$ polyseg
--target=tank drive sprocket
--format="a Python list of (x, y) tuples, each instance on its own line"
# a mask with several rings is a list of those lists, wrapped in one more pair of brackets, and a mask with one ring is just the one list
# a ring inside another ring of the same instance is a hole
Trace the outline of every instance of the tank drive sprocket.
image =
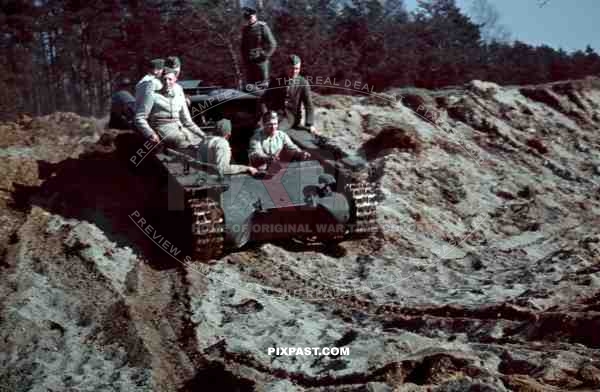
[(377, 220), (377, 190), (375, 184), (368, 182), (349, 183), (345, 187), (345, 192), (351, 204), (351, 224), (350, 235), (355, 238), (366, 237), (379, 231)]
[(191, 220), (192, 252), (195, 259), (201, 261), (207, 261), (221, 257), (224, 251), (224, 236), (225, 232), (224, 219), (224, 212), (215, 200), (207, 198), (201, 199), (190, 199), (188, 203), (191, 211)]

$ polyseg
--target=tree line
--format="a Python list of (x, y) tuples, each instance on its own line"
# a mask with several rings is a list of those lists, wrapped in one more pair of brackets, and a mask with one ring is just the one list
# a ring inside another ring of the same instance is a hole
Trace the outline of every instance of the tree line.
[[(10, 117), (17, 113), (41, 114), (56, 111), (73, 111), (81, 114), (102, 116), (107, 112), (111, 94), (119, 77), (129, 77), (135, 81), (141, 77), (148, 59), (176, 54), (183, 60), (182, 78), (203, 79), (205, 83), (236, 87), (242, 84), (242, 75), (239, 45), (242, 22), (241, 0), (99, 0), (92, 2), (54, 0), (29, 1), (1, 1), (0, 22), (0, 117)], [(350, 0), (263, 0), (258, 15), (271, 26), (279, 45), (271, 63), (274, 74), (283, 67), (285, 54), (296, 53), (303, 59), (303, 73), (315, 77), (356, 81), (380, 92), (390, 87), (411, 86), (433, 88), (462, 84), (473, 79), (489, 80), (501, 84), (522, 84), (539, 83), (600, 74), (600, 56), (590, 47), (570, 53), (544, 45), (534, 46), (518, 41), (508, 43), (505, 30), (496, 36), (488, 18), (478, 21), (464, 13), (453, 0), (420, 0), (416, 10), (408, 12), (402, 0)], [(489, 11), (484, 0), (479, 0), (481, 12)]]

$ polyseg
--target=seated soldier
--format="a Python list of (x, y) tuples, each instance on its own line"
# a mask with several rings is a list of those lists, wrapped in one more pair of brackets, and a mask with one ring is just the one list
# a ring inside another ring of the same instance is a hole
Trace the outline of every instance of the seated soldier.
[(164, 59), (154, 59), (149, 61), (147, 68), (147, 74), (143, 78), (139, 80), (135, 87), (135, 92), (136, 102), (143, 100), (148, 90), (153, 91), (161, 90), (163, 87), (160, 77), (161, 78), (163, 74), (164, 64)]
[(300, 148), (292, 141), (287, 133), (278, 130), (278, 116), (276, 112), (272, 111), (268, 111), (262, 116), (263, 128), (257, 130), (251, 139), (248, 154), (251, 165), (260, 169), (266, 169), (270, 162), (285, 159), (292, 159), (296, 157), (306, 160), (310, 158), (309, 152), (302, 152)]
[(247, 173), (252, 175), (256, 174), (257, 169), (253, 167), (243, 165), (231, 164), (231, 148), (228, 140), (231, 136), (231, 122), (227, 119), (222, 119), (216, 123), (216, 136), (209, 137), (208, 140), (203, 143), (200, 149), (200, 153), (202, 160), (217, 166), (220, 174), (230, 174)]
[(156, 142), (162, 139), (168, 147), (182, 149), (198, 145), (204, 140), (205, 135), (199, 127), (193, 122), (183, 95), (177, 94), (174, 87), (177, 80), (174, 70), (166, 68), (163, 75), (163, 88), (159, 91), (146, 90), (144, 95), (136, 107), (135, 124), (137, 128), (146, 137)]
[(115, 129), (131, 129), (133, 125), (132, 123), (135, 111), (135, 99), (129, 91), (132, 85), (131, 80), (125, 77), (119, 80), (116, 91), (111, 95), (111, 109), (108, 127)]
[[(178, 56), (169, 56), (165, 61), (165, 67), (172, 68), (175, 72), (177, 78), (179, 79), (181, 72), (181, 62)], [(184, 91), (181, 85), (177, 83), (174, 88), (176, 89), (176, 93), (179, 94), (184, 95), (187, 105), (190, 106), (191, 102), (189, 97), (185, 95)]]

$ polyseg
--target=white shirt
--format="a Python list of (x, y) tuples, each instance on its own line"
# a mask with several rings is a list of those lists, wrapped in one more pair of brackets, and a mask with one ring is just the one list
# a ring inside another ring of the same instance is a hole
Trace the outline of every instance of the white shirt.
[(248, 166), (233, 164), (230, 163), (231, 159), (231, 150), (229, 142), (224, 137), (216, 136), (209, 139), (207, 149), (208, 157), (207, 162), (217, 166), (219, 171), (223, 174), (234, 174), (246, 172), (248, 170)]
[(264, 158), (273, 157), (279, 154), (284, 148), (293, 151), (301, 151), (299, 147), (292, 141), (287, 133), (280, 131), (275, 131), (270, 137), (265, 133), (263, 129), (258, 129), (250, 140), (249, 153), (249, 158)]

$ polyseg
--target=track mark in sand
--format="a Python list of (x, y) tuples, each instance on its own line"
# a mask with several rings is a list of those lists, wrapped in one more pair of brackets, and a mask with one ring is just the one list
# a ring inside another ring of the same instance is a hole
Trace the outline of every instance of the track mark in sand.
[[(129, 294), (125, 298), (130, 309), (130, 313), (139, 335), (152, 357), (152, 369), (154, 386), (175, 390), (183, 380), (192, 378), (194, 374), (194, 366), (186, 355), (189, 348), (182, 350), (177, 340), (182, 331), (175, 331), (171, 323), (172, 317), (167, 317), (173, 313), (172, 305), (173, 301), (173, 288), (181, 278), (182, 272), (177, 270), (169, 271), (154, 270), (147, 264), (140, 261), (130, 274), (136, 274), (128, 278), (128, 288)], [(173, 316), (186, 316), (176, 314)]]

